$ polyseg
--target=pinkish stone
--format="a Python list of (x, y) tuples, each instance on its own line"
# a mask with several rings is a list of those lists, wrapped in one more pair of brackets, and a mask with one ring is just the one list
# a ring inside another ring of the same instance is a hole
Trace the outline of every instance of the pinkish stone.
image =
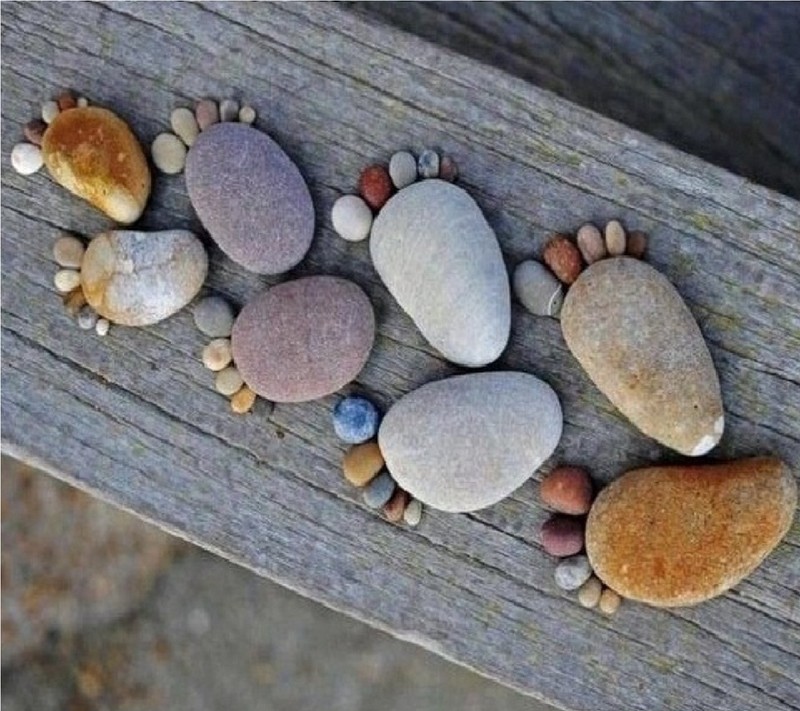
[(541, 539), (542, 545), (546, 552), (554, 556), (563, 557), (575, 555), (583, 549), (585, 537), (584, 530), (584, 523), (582, 519), (564, 516), (554, 516), (543, 525), (541, 531)]

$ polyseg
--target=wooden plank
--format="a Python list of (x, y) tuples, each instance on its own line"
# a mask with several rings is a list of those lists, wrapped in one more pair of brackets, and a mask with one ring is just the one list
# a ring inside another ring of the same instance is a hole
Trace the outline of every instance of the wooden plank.
[[(247, 419), (230, 417), (197, 358), (204, 342), (186, 312), (147, 330), (115, 328), (105, 340), (91, 338), (68, 322), (52, 289), (51, 244), (59, 228), (96, 231), (106, 222), (41, 174), (25, 179), (5, 169), (2, 177), (3, 449), (265, 576), (551, 703), (571, 709), (733, 708), (800, 709), (800, 530), (799, 525), (758, 571), (729, 594), (696, 609), (664, 611), (628, 603), (612, 620), (584, 610), (553, 586), (553, 565), (537, 544), (537, 531), (544, 517), (532, 482), (487, 511), (457, 516), (428, 512), (420, 528), (406, 531), (377, 519), (338, 474), (343, 447), (330, 433), (332, 397), (316, 403), (259, 408)], [(166, 125), (170, 108), (203, 95), (245, 97), (254, 103), (262, 125), (294, 156), (309, 181), (321, 223), (312, 250), (297, 272), (347, 275), (367, 289), (377, 309), (379, 334), (373, 355), (355, 387), (385, 405), (422, 383), (457, 371), (437, 357), (390, 298), (369, 264), (367, 245), (346, 243), (332, 235), (327, 214), (335, 197), (353, 187), (360, 167), (401, 147), (439, 146), (456, 157), (468, 188), (496, 228), (509, 264), (537, 253), (550, 232), (616, 216), (652, 235), (649, 259), (680, 288), (709, 340), (722, 380), (729, 428), (715, 458), (772, 452), (800, 467), (800, 205), (490, 68), (328, 4), (101, 4), (5, 3), (3, 23), (3, 156), (52, 87), (69, 85), (121, 113), (147, 143)], [(669, 455), (633, 430), (587, 380), (567, 351), (556, 323), (514, 309), (512, 342), (497, 367), (535, 372), (553, 385), (563, 400), (565, 434), (553, 461), (584, 463), (600, 480)], [(159, 177), (143, 226), (197, 228), (181, 178)], [(213, 248), (209, 286), (241, 303), (269, 282), (235, 268)]]

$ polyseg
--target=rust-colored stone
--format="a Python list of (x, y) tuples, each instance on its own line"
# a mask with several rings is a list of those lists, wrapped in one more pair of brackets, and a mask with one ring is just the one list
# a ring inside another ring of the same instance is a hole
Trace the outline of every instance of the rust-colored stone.
[(560, 281), (568, 285), (574, 283), (580, 274), (583, 268), (581, 255), (577, 247), (568, 236), (559, 234), (551, 238), (545, 246), (542, 257), (543, 260)]

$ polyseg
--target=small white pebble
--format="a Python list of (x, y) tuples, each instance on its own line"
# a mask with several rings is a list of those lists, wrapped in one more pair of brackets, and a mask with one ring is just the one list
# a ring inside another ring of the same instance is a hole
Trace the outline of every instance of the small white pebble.
[(420, 523), (422, 514), (422, 506), (421, 502), (413, 498), (407, 505), (403, 514), (403, 520), (408, 526), (415, 527)]
[(171, 133), (160, 133), (153, 142), (151, 149), (152, 158), (157, 168), (162, 172), (166, 174), (176, 174), (181, 172), (184, 168), (186, 157), (186, 148), (182, 141), (175, 135)]
[(96, 312), (88, 306), (84, 306), (79, 313), (77, 319), (78, 326), (83, 330), (91, 330), (95, 328), (98, 321), (98, 316)]
[(239, 121), (249, 125), (253, 124), (256, 118), (256, 112), (254, 108), (248, 105), (244, 105), (239, 111)]
[(361, 197), (354, 195), (346, 195), (337, 199), (333, 206), (331, 213), (331, 218), (334, 229), (340, 237), (348, 241), (355, 242), (364, 240), (369, 234), (373, 220), (372, 212), (368, 205)]
[(44, 103), (41, 110), (41, 116), (45, 123), (50, 124), (56, 117), (61, 112), (57, 101), (52, 100)]
[(403, 150), (392, 155), (389, 164), (389, 174), (395, 187), (400, 190), (416, 181), (417, 175), (417, 163), (415, 157), (409, 152)]
[(581, 586), (578, 591), (578, 599), (580, 604), (585, 608), (592, 608), (596, 607), (601, 597), (602, 589), (602, 584), (598, 578), (593, 576)]
[(234, 366), (230, 366), (217, 373), (215, 384), (216, 390), (221, 394), (227, 396), (232, 396), (243, 386), (244, 382), (238, 370)]
[(440, 158), (438, 153), (431, 149), (425, 149), (420, 155), (418, 159), (418, 173), (419, 177), (424, 179), (435, 178), (439, 177), (440, 163)]
[(192, 146), (199, 134), (199, 126), (194, 114), (194, 112), (184, 107), (173, 109), (170, 120), (172, 129), (177, 136), (188, 146)]
[(210, 341), (204, 348), (201, 356), (204, 366), (210, 370), (215, 371), (220, 371), (227, 367), (232, 361), (232, 353), (230, 340), (226, 338), (221, 338)]
[(89, 106), (89, 102), (87, 98), (82, 96), (77, 99), (77, 106), (81, 108), (83, 108)]
[(80, 272), (70, 269), (62, 269), (55, 273), (54, 283), (57, 290), (61, 293), (68, 293), (80, 286), (81, 282)]
[(621, 223), (617, 220), (610, 220), (605, 227), (605, 237), (606, 249), (611, 256), (619, 256), (625, 253), (626, 247), (626, 233)]
[(11, 157), (12, 168), (18, 173), (22, 175), (30, 175), (38, 171), (43, 165), (43, 158), (41, 149), (37, 146), (31, 143), (19, 143), (12, 148)]
[(220, 120), (224, 122), (236, 121), (238, 119), (239, 111), (239, 105), (235, 100), (229, 99), (225, 99), (220, 104)]
[(599, 601), (599, 608), (602, 613), (609, 616), (615, 614), (621, 603), (621, 597), (616, 592), (609, 588), (605, 588), (602, 592)]
[(95, 326), (95, 330), (98, 336), (105, 337), (109, 331), (110, 327), (110, 323), (107, 319), (103, 318), (99, 318)]
[(81, 265), (83, 257), (85, 253), (85, 246), (81, 240), (71, 235), (65, 235), (56, 240), (53, 246), (53, 255), (54, 259), (58, 265), (65, 268), (78, 269)]

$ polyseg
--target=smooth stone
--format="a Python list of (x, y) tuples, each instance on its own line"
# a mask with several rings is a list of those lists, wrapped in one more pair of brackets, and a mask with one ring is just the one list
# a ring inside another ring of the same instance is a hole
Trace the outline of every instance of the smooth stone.
[(610, 256), (620, 256), (625, 253), (626, 247), (626, 234), (624, 229), (620, 222), (616, 220), (610, 220), (605, 227), (605, 238), (606, 248)]
[(44, 163), (42, 151), (39, 146), (32, 143), (19, 143), (14, 146), (11, 152), (11, 163), (14, 170), (21, 175), (31, 175), (37, 172), (41, 168)]
[(588, 517), (586, 535), (587, 553), (598, 577), (622, 596), (660, 607), (693, 605), (717, 596), (735, 585), (753, 571), (777, 545), (790, 528), (797, 505), (797, 483), (787, 465), (775, 458), (753, 458), (733, 462), (702, 465), (648, 467), (628, 472), (604, 489), (597, 498)]
[(79, 287), (81, 284), (81, 277), (78, 271), (71, 269), (61, 269), (54, 275), (54, 284), (57, 290), (61, 293), (68, 293)]
[(151, 174), (144, 151), (127, 124), (112, 112), (98, 107), (79, 107), (59, 114), (49, 126), (44, 136), (42, 149), (46, 166), (55, 181), (74, 194), (86, 200), (118, 223), (128, 224), (137, 220), (142, 213), (149, 197), (151, 186)]
[(94, 237), (87, 248), (81, 267), (82, 287), (88, 303), (102, 316), (114, 323), (130, 326), (144, 326), (156, 323), (172, 315), (190, 303), (202, 287), (207, 273), (208, 259), (202, 244), (194, 234), (185, 230), (172, 230), (153, 232), (119, 230), (102, 233)]
[(448, 155), (442, 156), (440, 161), (439, 176), (440, 179), (450, 182), (454, 182), (458, 176), (458, 166), (454, 159)]
[(226, 338), (230, 337), (235, 317), (233, 308), (229, 302), (222, 297), (212, 296), (200, 300), (195, 306), (193, 312), (194, 323), (201, 332), (213, 338)]
[(219, 109), (220, 120), (223, 122), (233, 122), (237, 121), (239, 113), (239, 104), (234, 100), (230, 99), (226, 99), (220, 102)]
[(618, 593), (609, 588), (605, 588), (602, 592), (599, 601), (599, 608), (602, 613), (609, 616), (615, 614), (621, 604), (622, 599)]
[(544, 504), (561, 513), (572, 515), (584, 515), (590, 510), (593, 497), (593, 489), (591, 480), (588, 473), (582, 468), (570, 466), (563, 466), (553, 470), (543, 478), (540, 487), (540, 496)]
[(366, 505), (373, 509), (378, 509), (382, 507), (391, 499), (396, 487), (396, 483), (387, 472), (383, 472), (370, 482), (363, 490), (363, 499)]
[(363, 443), (377, 435), (380, 419), (380, 414), (377, 408), (371, 401), (359, 396), (348, 396), (338, 402), (333, 411), (333, 424), (336, 435), (342, 440), (349, 443)]
[(230, 403), (232, 411), (237, 414), (244, 414), (250, 411), (254, 405), (257, 396), (251, 389), (244, 385), (232, 396), (231, 395)]
[(568, 285), (573, 284), (580, 274), (583, 268), (581, 255), (578, 249), (568, 236), (559, 234), (551, 238), (545, 246), (542, 255), (542, 261), (546, 264), (559, 280)]
[(57, 264), (62, 267), (77, 269), (81, 266), (82, 260), (85, 253), (85, 246), (83, 241), (72, 235), (64, 235), (55, 241), (53, 248), (53, 257)]
[(79, 97), (76, 103), (78, 108), (84, 108), (89, 106), (89, 101), (87, 97)]
[(592, 575), (592, 569), (588, 559), (585, 555), (581, 555), (565, 559), (558, 564), (555, 570), (554, 576), (557, 586), (563, 590), (569, 591), (576, 590), (589, 580)]
[(561, 314), (562, 331), (569, 349), (602, 393), (642, 432), (682, 454), (696, 456), (703, 455), (717, 444), (724, 430), (724, 416), (719, 382), (715, 367), (699, 327), (679, 294), (665, 276), (644, 262), (627, 256), (597, 262), (586, 269), (568, 291)]
[(186, 184), (192, 204), (204, 226), (228, 257), (250, 271), (262, 274), (280, 274), (296, 266), (309, 250), (314, 232), (314, 211), (309, 190), (297, 167), (277, 143), (260, 131), (241, 123), (217, 123), (202, 132), (188, 154), (186, 164)]
[(77, 106), (77, 102), (75, 94), (69, 90), (63, 90), (57, 98), (57, 103), (60, 111), (70, 110)]
[(576, 239), (578, 248), (585, 263), (589, 265), (606, 257), (607, 253), (605, 242), (600, 230), (594, 224), (588, 223), (579, 228)]
[(550, 386), (532, 375), (519, 372), (488, 372), (456, 376), (426, 384), (399, 399), (385, 416), (379, 430), (379, 444), (388, 468), (400, 487), (425, 504), (445, 511), (460, 512), (479, 510), (500, 501), (522, 485), (553, 452), (560, 438), (562, 429), (562, 412), (557, 396)]
[(197, 102), (195, 109), (195, 115), (200, 131), (204, 131), (210, 126), (219, 122), (219, 107), (216, 101), (209, 99), (204, 99)]
[(174, 134), (165, 132), (158, 135), (153, 142), (151, 149), (151, 153), (154, 164), (162, 173), (172, 175), (180, 173), (184, 168), (186, 160), (187, 151), (186, 147), (179, 137)]
[(234, 324), (232, 335), (234, 359), (249, 387), (264, 398), (276, 402), (299, 402), (316, 399), (337, 391), (356, 377), (367, 361), (374, 341), (375, 319), (371, 303), (361, 288), (342, 278), (327, 276), (314, 276), (281, 283), (253, 298), (241, 311)]
[(221, 394), (227, 396), (233, 396), (245, 384), (238, 369), (234, 366), (228, 366), (218, 372), (215, 378), (215, 389)]
[(81, 330), (91, 330), (95, 328), (98, 321), (98, 316), (96, 312), (88, 306), (84, 306), (79, 312), (77, 318), (77, 324)]
[(41, 118), (49, 126), (61, 112), (57, 101), (53, 100), (50, 100), (43, 103), (41, 111)]
[(190, 109), (183, 107), (179, 107), (172, 111), (170, 122), (172, 130), (182, 141), (187, 147), (191, 147), (197, 138), (200, 130), (195, 114)]
[(642, 259), (646, 251), (648, 238), (644, 232), (636, 230), (629, 233), (626, 246), (626, 254), (637, 259)]
[(414, 156), (409, 152), (403, 150), (392, 155), (389, 164), (389, 174), (394, 185), (397, 190), (402, 189), (415, 182), (417, 178), (417, 162)]
[(254, 108), (248, 105), (245, 105), (240, 108), (238, 116), (240, 122), (249, 125), (253, 124), (256, 119), (256, 112)]
[(541, 526), (541, 542), (544, 549), (548, 554), (558, 557), (565, 557), (577, 554), (584, 548), (585, 540), (584, 522), (580, 519), (572, 517), (558, 515), (552, 517)]
[(383, 513), (387, 520), (394, 523), (400, 522), (403, 518), (404, 512), (409, 499), (408, 493), (397, 487), (389, 501), (383, 507)]
[(42, 119), (33, 119), (24, 126), (23, 131), (26, 140), (35, 145), (41, 147), (44, 134), (47, 128), (47, 124)]
[(200, 357), (204, 366), (208, 369), (215, 372), (220, 371), (227, 367), (233, 360), (230, 340), (227, 338), (218, 338), (213, 340), (205, 346)]
[(422, 516), (422, 503), (415, 499), (411, 499), (407, 505), (403, 515), (403, 520), (405, 524), (411, 527), (415, 527), (420, 523)]
[(337, 199), (332, 208), (331, 215), (332, 224), (338, 235), (347, 241), (356, 242), (364, 240), (368, 237), (373, 220), (373, 214), (370, 208), (362, 198), (356, 195), (344, 195)]
[(358, 189), (361, 196), (366, 203), (374, 210), (380, 210), (392, 194), (393, 186), (390, 176), (386, 168), (381, 165), (370, 165), (361, 172), (358, 183)]
[(591, 576), (578, 590), (578, 600), (582, 607), (590, 609), (595, 608), (598, 604), (601, 598), (603, 588), (602, 584), (598, 578)]
[(347, 481), (356, 486), (361, 487), (369, 483), (380, 471), (384, 465), (384, 460), (377, 442), (368, 442), (354, 446), (345, 454), (342, 465), (344, 475)]
[(110, 329), (110, 322), (106, 319), (100, 317), (95, 325), (95, 331), (98, 336), (103, 337), (107, 335)]
[(435, 150), (427, 149), (422, 151), (418, 159), (418, 174), (420, 178), (427, 179), (436, 178), (439, 176), (440, 164), (440, 159), (439, 155)]
[(450, 183), (433, 179), (413, 184), (391, 197), (373, 222), (370, 243), (371, 257), (376, 270), (392, 295), (414, 322), (428, 342), (451, 362), (470, 367), (480, 367), (497, 360), (509, 339), (511, 317), (509, 279), (497, 239), (478, 206), (465, 190)]
[(563, 303), (564, 294), (562, 285), (550, 271), (542, 264), (534, 260), (526, 260), (519, 264), (515, 269), (512, 280), (514, 294), (527, 310), (535, 315), (544, 316), (558, 317)]

